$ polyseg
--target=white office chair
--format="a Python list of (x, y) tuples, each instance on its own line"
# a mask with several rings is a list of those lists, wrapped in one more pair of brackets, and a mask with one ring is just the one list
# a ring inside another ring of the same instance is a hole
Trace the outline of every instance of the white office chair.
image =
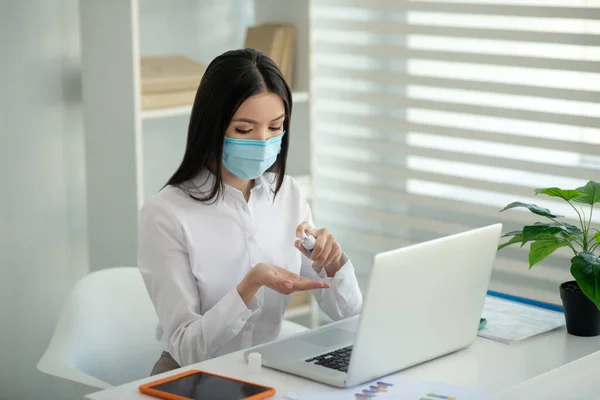
[(162, 350), (160, 343), (155, 338), (156, 327), (158, 320), (138, 269), (134, 267), (118, 267), (93, 272), (80, 280), (70, 294), (64, 306), (48, 348), (38, 363), (37, 368), (42, 372), (97, 388), (106, 388), (143, 378), (149, 375)]
[[(147, 377), (150, 373), (162, 350), (160, 343), (154, 338), (158, 320), (138, 269), (134, 267), (116, 267), (91, 273), (80, 280), (70, 294), (65, 304), (49, 345), (47, 349), (37, 365), (38, 370), (51, 375), (101, 389), (107, 388)], [(284, 320), (279, 337), (287, 337), (307, 329), (306, 327)]]

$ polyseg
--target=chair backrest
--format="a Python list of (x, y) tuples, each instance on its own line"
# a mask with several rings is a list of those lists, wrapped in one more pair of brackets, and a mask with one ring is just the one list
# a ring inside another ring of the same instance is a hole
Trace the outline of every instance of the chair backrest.
[[(153, 366), (160, 355), (161, 345), (155, 338), (156, 328), (158, 320), (138, 269), (134, 267), (116, 267), (91, 273), (80, 280), (70, 294), (64, 306), (49, 346), (38, 365), (39, 370), (53, 375), (98, 387), (107, 387), (125, 383), (149, 376)], [(92, 378), (86, 381), (85, 376)]]

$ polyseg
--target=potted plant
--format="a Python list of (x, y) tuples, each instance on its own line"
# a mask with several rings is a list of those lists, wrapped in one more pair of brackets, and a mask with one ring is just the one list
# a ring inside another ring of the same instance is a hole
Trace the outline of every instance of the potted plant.
[(498, 251), (513, 244), (520, 244), (521, 247), (530, 242), (529, 261), (529, 269), (562, 247), (570, 248), (574, 255), (571, 259), (570, 273), (575, 280), (564, 282), (560, 285), (560, 294), (564, 308), (567, 330), (571, 334), (579, 336), (600, 336), (600, 257), (596, 254), (600, 245), (600, 230), (592, 228), (591, 223), (595, 204), (600, 203), (600, 182), (590, 180), (585, 186), (572, 190), (564, 190), (556, 187), (536, 189), (535, 193), (563, 199), (574, 209), (581, 226), (576, 226), (560, 220), (561, 216), (553, 214), (550, 210), (531, 204), (513, 202), (500, 211), (521, 207), (527, 208), (532, 213), (547, 219), (547, 221), (524, 226), (521, 230), (507, 233), (502, 236), (511, 238), (498, 247)]

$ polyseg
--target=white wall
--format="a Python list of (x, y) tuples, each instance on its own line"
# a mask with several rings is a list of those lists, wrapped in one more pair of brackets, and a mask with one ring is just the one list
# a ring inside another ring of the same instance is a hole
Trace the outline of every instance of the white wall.
[[(80, 68), (81, 62), (78, 0), (0, 0), (0, 189), (0, 349), (0, 400), (15, 399), (81, 399), (83, 394), (94, 390), (44, 375), (36, 370), (36, 364), (48, 344), (62, 304), (76, 281), (89, 272), (87, 262), (85, 210), (85, 180)], [(221, 24), (210, 31), (218, 34), (219, 40), (208, 45), (201, 33), (182, 29), (176, 32), (187, 39), (188, 48), (198, 47), (197, 56), (202, 56), (208, 61), (221, 52), (242, 43), (242, 28), (251, 18), (251, 3), (244, 0), (233, 0), (226, 2), (185, 1), (172, 6), (161, 0), (144, 0), (142, 8), (142, 53), (147, 54), (168, 50), (177, 52), (177, 41), (166, 43), (160, 41), (162, 29), (170, 27), (183, 6), (187, 13), (191, 7), (198, 16), (197, 23), (203, 26), (216, 19), (205, 16), (214, 15), (235, 22), (228, 26)], [(168, 129), (181, 129), (186, 124), (176, 123)], [(165, 140), (148, 138), (151, 145)], [(154, 129), (154, 135), (165, 129)], [(162, 160), (174, 163), (175, 159)], [(177, 160), (182, 155), (178, 149)], [(180, 136), (185, 137), (185, 129)]]
[(42, 374), (34, 368), (48, 342), (61, 305), (75, 281), (87, 273), (85, 243), (83, 153), (79, 66), (80, 62), (78, 0), (0, 0), (0, 183), (1, 187), (0, 206), (0, 399), (79, 399), (88, 390)]

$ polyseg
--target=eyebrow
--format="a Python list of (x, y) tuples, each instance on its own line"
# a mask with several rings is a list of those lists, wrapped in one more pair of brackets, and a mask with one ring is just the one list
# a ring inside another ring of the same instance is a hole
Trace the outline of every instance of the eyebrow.
[[(245, 122), (253, 124), (258, 124), (260, 123), (256, 121), (248, 118), (242, 118), (244, 117), (240, 118), (233, 119), (233, 121), (238, 122)], [(274, 119), (271, 121), (269, 122), (274, 122), (279, 120), (285, 117), (285, 113), (283, 114), (282, 114), (278, 117)]]

